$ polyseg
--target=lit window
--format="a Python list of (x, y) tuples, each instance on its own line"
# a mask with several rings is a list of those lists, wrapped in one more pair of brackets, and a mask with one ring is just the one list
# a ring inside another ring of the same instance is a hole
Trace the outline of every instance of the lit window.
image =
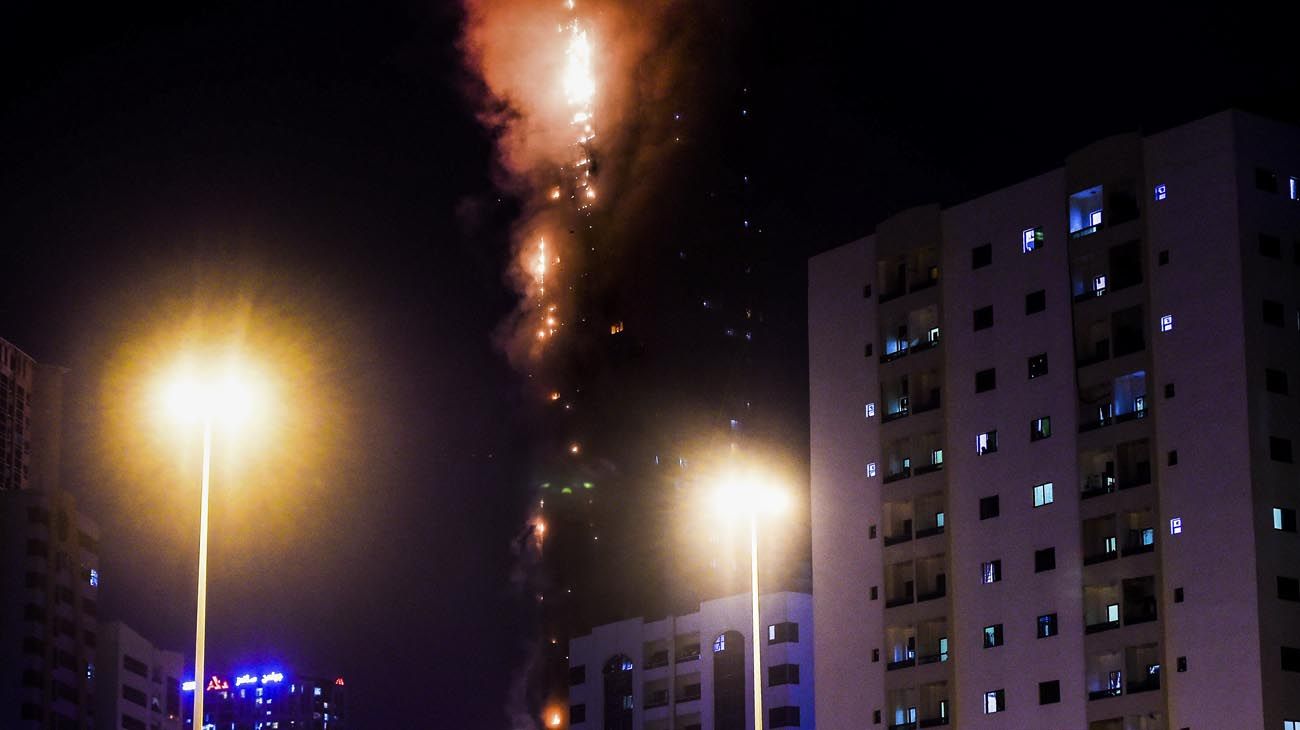
[(983, 648), (994, 648), (1003, 644), (1003, 627), (1001, 623), (984, 627), (983, 632)]
[(989, 584), (1001, 581), (1001, 571), (1000, 560), (994, 560), (982, 563), (982, 583)]
[(1030, 253), (1042, 247), (1044, 240), (1044, 234), (1042, 228), (1030, 228), (1022, 231), (1022, 253)]
[(314, 687), (314, 696), (320, 696), (322, 695), (322, 691), (321, 687)]
[(1053, 483), (1049, 482), (1033, 486), (1034, 500), (1034, 508), (1041, 507), (1053, 503), (1054, 499), (1053, 490)]
[(1120, 619), (1119, 614), (1119, 604), (1115, 603), (1106, 606), (1106, 621), (1110, 623), (1118, 623)]
[(935, 517), (936, 527), (941, 528), (945, 527), (946, 517), (945, 512), (936, 512)]
[(1167, 332), (1172, 330), (1174, 325), (1173, 315), (1167, 314), (1160, 317), (1160, 332)]
[(876, 405), (874, 402), (866, 404), (865, 409), (865, 417), (870, 418), (874, 417), (876, 412)]
[(997, 451), (997, 433), (994, 429), (993, 431), (988, 432), (977, 435), (977, 453), (982, 455), (989, 453), (993, 453)]
[(867, 465), (866, 473), (868, 478), (876, 477), (877, 472), (877, 464), (874, 462), (872, 462)]
[(991, 714), (1004, 711), (1006, 709), (1005, 700), (1005, 691), (1000, 689), (984, 693), (984, 714)]
[(1041, 417), (1031, 421), (1031, 441), (1036, 441), (1045, 439), (1051, 436), (1051, 421), (1050, 417)]
[(1167, 187), (1165, 183), (1155, 185), (1154, 190), (1154, 199), (1157, 201), (1162, 201), (1166, 199), (1167, 195)]
[(1114, 536), (1109, 536), (1104, 538), (1104, 553), (1111, 554), (1117, 552), (1117, 538)]
[[(1300, 720), (1284, 720), (1283, 726), (1283, 730), (1300, 730)], [(1292, 182), (1294, 187), (1294, 177)]]
[(93, 568), (89, 570), (89, 583), (91, 587), (98, 587), (99, 583), (99, 575), (97, 570)]
[(1093, 289), (1094, 295), (1099, 296), (1103, 295), (1106, 291), (1107, 287), (1107, 277), (1104, 275), (1094, 277), (1093, 282)]
[(1289, 177), (1289, 198), (1294, 201), (1300, 201), (1300, 182), (1296, 177)]
[(1099, 185), (1071, 194), (1068, 201), (1069, 232), (1072, 239), (1093, 234), (1097, 231), (1102, 222), (1102, 209), (1103, 187)]
[(1038, 616), (1037, 621), (1037, 638), (1047, 638), (1058, 634), (1057, 623), (1057, 614), (1053, 613)]
[(726, 636), (724, 632), (716, 638), (712, 645), (713, 652), (716, 653), (722, 652), (726, 650)]
[(933, 465), (939, 465), (943, 464), (944, 454), (942, 449), (936, 449), (930, 452), (930, 463)]
[(1170, 519), (1170, 535), (1179, 535), (1183, 530), (1183, 522), (1181, 517), (1175, 517)]
[(1094, 210), (1089, 215), (1089, 220), (1090, 226), (1100, 226), (1102, 221), (1102, 210)]

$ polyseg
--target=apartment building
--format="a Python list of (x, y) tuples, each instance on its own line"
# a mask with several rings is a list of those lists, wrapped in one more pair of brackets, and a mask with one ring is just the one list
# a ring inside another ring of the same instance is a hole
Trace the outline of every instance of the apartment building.
[[(652, 621), (636, 618), (595, 627), (591, 633), (571, 640), (569, 706), (548, 708), (543, 717), (548, 727), (570, 726), (604, 730), (743, 730), (754, 727), (751, 594), (746, 593), (700, 603), (699, 612)], [(767, 628), (759, 656), (762, 664), (764, 721), (766, 728), (815, 728), (813, 693), (812, 596), (803, 593), (783, 592), (760, 596), (760, 625)]]
[(94, 671), (97, 675), (95, 705), (100, 727), (128, 730), (182, 730), (181, 679), (186, 661), (181, 653), (157, 649), (151, 642), (121, 622), (110, 622), (100, 626)]
[(181, 686), (186, 728), (193, 727), (194, 691), (200, 686), (205, 693), (203, 727), (225, 730), (347, 730), (347, 685), (341, 676), (331, 679), (301, 675), (272, 668), (259, 670), (247, 670), (232, 674), (212, 673), (204, 682), (186, 681)]
[(957, 206), (912, 208), (880, 224), (873, 235), (811, 259), (809, 274), (813, 554), (819, 718), (825, 727), (1087, 728), (1091, 730), (1168, 730), (1249, 727), (1292, 730), (1300, 725), (1300, 537), (1296, 535), (1297, 477), (1292, 446), (1300, 434), (1294, 379), (1300, 378), (1300, 129), (1231, 110), (1151, 136), (1123, 135), (1099, 141), (1067, 158), (1064, 167)]

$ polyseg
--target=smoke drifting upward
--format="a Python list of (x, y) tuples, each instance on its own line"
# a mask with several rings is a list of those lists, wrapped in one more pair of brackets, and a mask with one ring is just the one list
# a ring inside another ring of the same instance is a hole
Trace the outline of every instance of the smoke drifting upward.
[(467, 0), (467, 23), (461, 46), (482, 83), (478, 117), (497, 135), (497, 185), (522, 204), (522, 214), (513, 229), (514, 262), (505, 276), (520, 297), (519, 306), (498, 332), (499, 344), (519, 370), (537, 368), (548, 351), (565, 347), (578, 323), (574, 295), (578, 277), (609, 277), (611, 272), (594, 272), (592, 252), (598, 248), (603, 266), (618, 258), (624, 242), (615, 228), (593, 222), (620, 220), (640, 196), (627, 180), (643, 183), (653, 176), (635, 173), (647, 151), (661, 146), (671, 133), (666, 127), (647, 135), (656, 101), (666, 93), (673, 70), (672, 55), (662, 52), (661, 34), (674, 3), (665, 1), (629, 4), (607, 0)]

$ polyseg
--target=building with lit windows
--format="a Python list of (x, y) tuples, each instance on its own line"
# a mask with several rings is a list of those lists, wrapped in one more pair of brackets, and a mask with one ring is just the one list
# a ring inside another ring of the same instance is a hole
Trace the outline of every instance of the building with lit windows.
[(38, 362), (11, 343), (0, 338), (0, 491), (15, 489), (57, 489), (59, 474), (63, 368)]
[[(292, 674), (274, 668), (260, 671), (246, 671), (235, 674), (211, 674), (204, 684), (205, 728), (212, 730), (346, 730), (347, 703), (345, 682), (342, 677), (324, 679)], [(182, 684), (186, 728), (192, 727), (194, 681)]]
[(1157, 134), (1109, 137), (1075, 153), (1058, 169), (958, 206), (909, 209), (881, 223), (873, 235), (812, 258), (809, 271), (813, 557), (819, 718), (826, 727), (1059, 727), (1117, 730), (1250, 727), (1283, 730), (1300, 719), (1300, 548), (1294, 443), (1300, 436), (1300, 407), (1290, 380), (1300, 378), (1300, 130), (1243, 113), (1226, 112)]
[(179, 730), (183, 727), (180, 683), (185, 663), (182, 653), (159, 650), (149, 641), (121, 622), (101, 624), (98, 634), (94, 672), (96, 679), (95, 713), (101, 727), (111, 727), (123, 730)]
[(27, 489), (0, 491), (0, 619), (0, 727), (21, 730), (53, 729), (88, 730), (99, 725), (94, 712), (99, 576), (99, 530), (94, 523), (78, 511), (73, 497), (65, 492)]
[[(598, 626), (590, 634), (571, 640), (569, 707), (550, 707), (544, 717), (547, 726), (600, 730), (742, 730), (753, 727), (753, 679), (751, 595), (747, 593), (701, 603), (697, 613), (654, 621), (634, 619)], [(815, 728), (813, 696), (812, 596), (802, 593), (782, 592), (761, 596), (761, 626), (767, 627), (761, 649), (765, 727)]]

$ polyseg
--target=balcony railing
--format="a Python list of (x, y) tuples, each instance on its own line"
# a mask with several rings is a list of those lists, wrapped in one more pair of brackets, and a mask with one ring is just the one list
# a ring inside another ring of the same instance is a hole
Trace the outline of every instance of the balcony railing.
[(1083, 565), (1087, 566), (1107, 562), (1118, 559), (1120, 555), (1118, 551), (1112, 550), (1104, 552), (1088, 555), (1083, 558)]
[(945, 467), (942, 461), (937, 463), (924, 465), (914, 469), (914, 474), (919, 476), (920, 475), (940, 471)]
[(900, 341), (899, 346), (895, 351), (882, 354), (879, 359), (882, 364), (888, 363), (901, 358), (912, 352), (922, 352), (937, 347), (941, 341), (942, 337), (936, 337), (932, 339), (928, 338), (909, 340), (904, 342)]
[(1117, 629), (1121, 627), (1121, 622), (1118, 620), (1085, 625), (1085, 634), (1092, 634)]
[(1088, 693), (1088, 699), (1091, 701), (1120, 696), (1124, 693), (1121, 687), (1092, 691)]
[(949, 656), (947, 652), (930, 654), (917, 657), (917, 664), (922, 665), (934, 663), (938, 663), (947, 661)]
[(1081, 433), (1087, 432), (1111, 425), (1141, 419), (1145, 417), (1148, 410), (1144, 408), (1140, 410), (1134, 410), (1126, 413), (1109, 416), (1099, 417), (1091, 415), (1080, 418), (1079, 431)]
[(1159, 674), (1154, 674), (1141, 681), (1128, 683), (1126, 688), (1127, 694), (1136, 694), (1144, 692), (1160, 690), (1160, 678)]
[(887, 598), (885, 606), (887, 608), (891, 608), (910, 604), (914, 602), (914, 596), (910, 593), (906, 595), (892, 598)]
[(917, 664), (915, 657), (905, 659), (887, 663), (886, 668), (887, 671), (892, 671), (905, 668), (913, 667)]
[(912, 469), (909, 467), (905, 467), (899, 471), (888, 474), (882, 479), (882, 483), (889, 483), (912, 477)]
[(1154, 542), (1147, 544), (1129, 544), (1124, 547), (1122, 554), (1125, 557), (1153, 552), (1155, 548)]
[(684, 649), (679, 649), (676, 654), (675, 661), (679, 663), (698, 660), (700, 656), (700, 650), (699, 645)]
[(941, 399), (937, 392), (930, 398), (917, 404), (912, 408), (912, 412), (918, 414), (938, 409), (941, 405)]
[(937, 535), (944, 534), (945, 526), (936, 526), (916, 531), (915, 538), (919, 540), (925, 538)]
[(921, 719), (919, 725), (922, 728), (946, 726), (950, 723), (949, 718), (945, 717), (937, 717), (935, 718)]
[(883, 538), (883, 542), (886, 547), (910, 541), (914, 538), (911, 533), (904, 533), (902, 534), (892, 535), (888, 535)]
[(881, 420), (882, 423), (886, 423), (898, 420), (906, 417), (911, 414), (909, 408), (901, 408), (900, 410), (882, 415)]
[(647, 709), (666, 706), (669, 704), (669, 691), (665, 689), (650, 693), (647, 697), (644, 707)]
[(701, 684), (692, 684), (684, 687), (678, 695), (676, 699), (677, 703), (699, 700), (701, 697)]
[(644, 662), (643, 668), (650, 669), (669, 665), (668, 650), (662, 650), (651, 654)]
[(918, 594), (917, 599), (918, 603), (937, 599), (946, 596), (946, 588), (937, 588), (936, 590), (924, 593)]

